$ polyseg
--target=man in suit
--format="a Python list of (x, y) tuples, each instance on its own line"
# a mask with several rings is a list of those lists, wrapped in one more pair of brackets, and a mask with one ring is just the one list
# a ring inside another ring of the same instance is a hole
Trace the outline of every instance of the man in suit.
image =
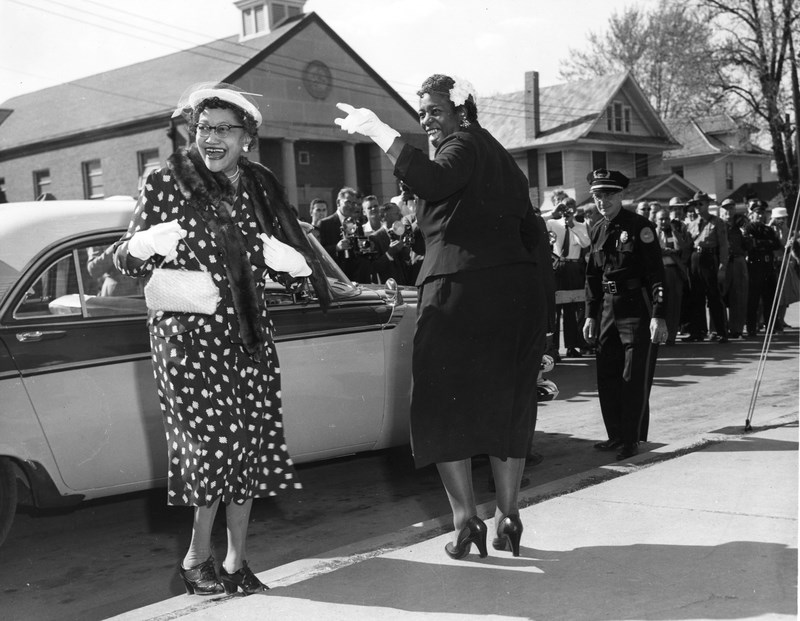
[(356, 190), (349, 187), (342, 187), (337, 196), (337, 212), (319, 221), (320, 242), (323, 247), (342, 269), (349, 279), (356, 282), (370, 282), (370, 261), (361, 255), (358, 248), (351, 241), (353, 236), (345, 234), (345, 226), (352, 226), (356, 237), (363, 237), (363, 232), (359, 223), (361, 213)]

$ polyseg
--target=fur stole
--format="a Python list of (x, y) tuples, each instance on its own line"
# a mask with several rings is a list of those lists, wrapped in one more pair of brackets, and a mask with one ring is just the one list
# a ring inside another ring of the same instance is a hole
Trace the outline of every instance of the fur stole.
[[(237, 192), (223, 172), (214, 173), (208, 170), (196, 149), (193, 145), (188, 149), (180, 149), (168, 158), (167, 165), (173, 173), (182, 193), (187, 201), (200, 215), (217, 240), (223, 259), (244, 347), (255, 360), (262, 359), (265, 337), (260, 317), (261, 309), (255, 281), (246, 248), (244, 236), (230, 214)], [(303, 254), (312, 269), (312, 280), (324, 310), (330, 305), (326, 279), (300, 226), (285, 200), (282, 188), (271, 172), (263, 166), (249, 162), (246, 158), (241, 158), (239, 164), (243, 171), (239, 183), (244, 183), (253, 201), (260, 230), (291, 245)], [(318, 284), (320, 276), (324, 286), (322, 293)]]

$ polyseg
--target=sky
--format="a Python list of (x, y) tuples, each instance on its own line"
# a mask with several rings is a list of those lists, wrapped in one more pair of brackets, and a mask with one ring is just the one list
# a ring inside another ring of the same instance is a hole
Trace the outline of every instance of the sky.
[[(610, 13), (634, 4), (650, 8), (657, 0), (307, 0), (305, 12), (315, 11), (344, 41), (405, 98), (413, 102), (420, 83), (431, 73), (455, 74), (471, 81), (479, 95), (523, 90), (525, 71), (539, 71), (542, 87), (558, 83), (559, 61), (567, 56), (569, 48), (584, 48), (588, 31), (604, 32)], [(0, 103), (15, 96), (167, 54), (239, 32), (239, 13), (232, 0), (5, 0), (0, 0)]]

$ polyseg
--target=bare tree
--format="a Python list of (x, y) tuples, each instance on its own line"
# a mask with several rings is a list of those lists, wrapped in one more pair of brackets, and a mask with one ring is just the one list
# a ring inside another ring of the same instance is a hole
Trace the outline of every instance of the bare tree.
[(788, 113), (799, 104), (796, 82), (792, 84), (790, 66), (797, 72), (792, 56), (800, 20), (800, 0), (697, 0), (699, 6), (707, 10), (707, 22), (713, 24), (718, 33), (716, 60), (718, 73), (717, 87), (743, 104), (755, 120), (767, 126), (776, 163), (780, 188), (786, 205), (790, 210), (794, 207), (798, 191), (798, 155), (792, 144), (794, 132), (798, 129)]
[(711, 32), (698, 16), (697, 10), (684, 0), (673, 1), (661, 0), (658, 6), (649, 13), (635, 6), (624, 9), (621, 13), (614, 12), (609, 19), (607, 32), (588, 34), (588, 50), (570, 50), (568, 58), (560, 63), (560, 76), (566, 80), (594, 77), (625, 70), (630, 71), (662, 118), (682, 118), (707, 114), (720, 100), (720, 92), (709, 86), (716, 83), (714, 65), (708, 61), (712, 58)]

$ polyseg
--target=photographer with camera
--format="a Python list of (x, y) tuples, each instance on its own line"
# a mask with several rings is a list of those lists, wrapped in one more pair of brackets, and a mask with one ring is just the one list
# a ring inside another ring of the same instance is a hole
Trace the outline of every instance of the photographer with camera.
[(348, 187), (343, 187), (337, 195), (337, 212), (319, 221), (320, 242), (323, 247), (342, 269), (349, 279), (356, 282), (369, 282), (371, 268), (370, 261), (363, 252), (365, 244), (361, 244), (360, 240), (366, 240), (362, 227), (362, 217), (355, 189)]
[(372, 263), (372, 281), (378, 283), (384, 283), (390, 278), (394, 278), (399, 285), (413, 285), (411, 261), (411, 251), (414, 241), (414, 235), (413, 226), (401, 217), (400, 207), (391, 201), (382, 205), (380, 209), (381, 228), (369, 237), (375, 250), (375, 257)]

